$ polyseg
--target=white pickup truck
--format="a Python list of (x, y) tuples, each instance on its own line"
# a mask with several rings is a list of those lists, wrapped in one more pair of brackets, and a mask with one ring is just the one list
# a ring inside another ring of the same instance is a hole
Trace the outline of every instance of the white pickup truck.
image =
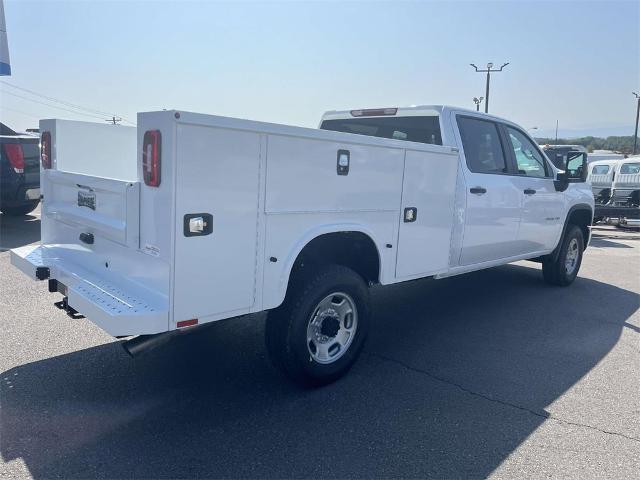
[(41, 123), (42, 244), (12, 250), (12, 263), (32, 278), (49, 281), (49, 290), (65, 295), (59, 306), (73, 316), (85, 315), (114, 337), (138, 336), (122, 343), (132, 355), (188, 327), (267, 310), (266, 347), (275, 364), (293, 379), (308, 386), (331, 382), (346, 372), (361, 352), (370, 322), (369, 285), (387, 285), (425, 277), (441, 278), (526, 259), (540, 261), (546, 282), (566, 286), (576, 278), (589, 238), (595, 200), (586, 182), (586, 158), (582, 152), (567, 158), (565, 171), (555, 168), (523, 128), (501, 118), (442, 105), (327, 112), (317, 130), (177, 111), (139, 113), (137, 128), (45, 119)]

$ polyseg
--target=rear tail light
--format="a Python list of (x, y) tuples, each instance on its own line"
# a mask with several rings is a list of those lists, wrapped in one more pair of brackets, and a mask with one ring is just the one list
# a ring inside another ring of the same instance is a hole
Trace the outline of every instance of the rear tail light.
[(147, 186), (157, 187), (160, 185), (161, 177), (161, 135), (159, 130), (150, 130), (145, 132), (143, 139), (143, 146), (142, 159), (143, 175), (144, 181)]
[(3, 145), (5, 153), (8, 158), (9, 162), (17, 174), (18, 173), (23, 173), (25, 164), (24, 161), (24, 157), (23, 148), (21, 144), (5, 144)]
[(41, 140), (41, 161), (43, 169), (50, 169), (52, 165), (51, 148), (51, 134), (48, 130), (42, 133)]

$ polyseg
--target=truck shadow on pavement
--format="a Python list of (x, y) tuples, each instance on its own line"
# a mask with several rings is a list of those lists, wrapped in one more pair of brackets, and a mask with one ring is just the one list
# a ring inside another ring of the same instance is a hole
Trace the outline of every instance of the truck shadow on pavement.
[(0, 213), (0, 251), (3, 251), (23, 246), (39, 241), (41, 233), (40, 220), (39, 216), (31, 215), (12, 217)]
[(28, 364), (3, 372), (0, 452), (5, 461), (21, 458), (35, 478), (66, 477), (100, 478), (251, 477), (486, 477), (549, 417), (545, 409), (587, 373), (614, 347), (627, 320), (638, 308), (638, 296), (632, 292), (582, 277), (569, 289), (548, 287), (541, 281), (539, 269), (513, 265), (439, 281), (420, 280), (402, 286), (378, 287), (373, 292), (376, 316), (364, 354), (345, 379), (319, 390), (302, 390), (290, 384), (269, 366), (263, 347), (263, 317), (220, 322), (132, 361), (115, 342)]

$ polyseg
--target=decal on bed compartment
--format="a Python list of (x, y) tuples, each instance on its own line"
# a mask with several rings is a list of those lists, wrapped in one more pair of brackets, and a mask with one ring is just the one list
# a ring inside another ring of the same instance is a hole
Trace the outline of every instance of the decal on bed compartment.
[(78, 198), (77, 200), (78, 206), (84, 206), (90, 208), (94, 210), (96, 209), (96, 196), (95, 192), (89, 191), (84, 191), (80, 190), (82, 191), (78, 191)]
[(147, 244), (146, 244), (143, 250), (144, 253), (155, 257), (159, 257), (160, 255), (160, 251), (158, 247), (153, 245)]

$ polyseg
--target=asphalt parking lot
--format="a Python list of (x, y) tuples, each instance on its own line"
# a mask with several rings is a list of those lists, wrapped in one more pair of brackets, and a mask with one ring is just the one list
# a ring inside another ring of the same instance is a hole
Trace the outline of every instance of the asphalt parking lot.
[[(539, 264), (525, 262), (439, 281), (427, 280), (374, 289), (375, 322), (364, 354), (346, 378), (325, 388), (305, 391), (290, 384), (269, 365), (263, 345), (263, 317), (220, 322), (200, 332), (184, 336), (133, 361), (114, 340), (86, 320), (72, 320), (51, 304), (60, 297), (48, 293), (45, 283), (32, 282), (10, 265), (8, 252), (0, 250), (0, 478), (37, 478), (342, 477), (510, 477), (637, 478), (640, 450), (640, 234), (597, 227), (578, 279), (570, 288), (549, 287), (542, 282)], [(22, 219), (0, 218), (0, 248), (11, 248), (39, 240), (38, 214)]]

